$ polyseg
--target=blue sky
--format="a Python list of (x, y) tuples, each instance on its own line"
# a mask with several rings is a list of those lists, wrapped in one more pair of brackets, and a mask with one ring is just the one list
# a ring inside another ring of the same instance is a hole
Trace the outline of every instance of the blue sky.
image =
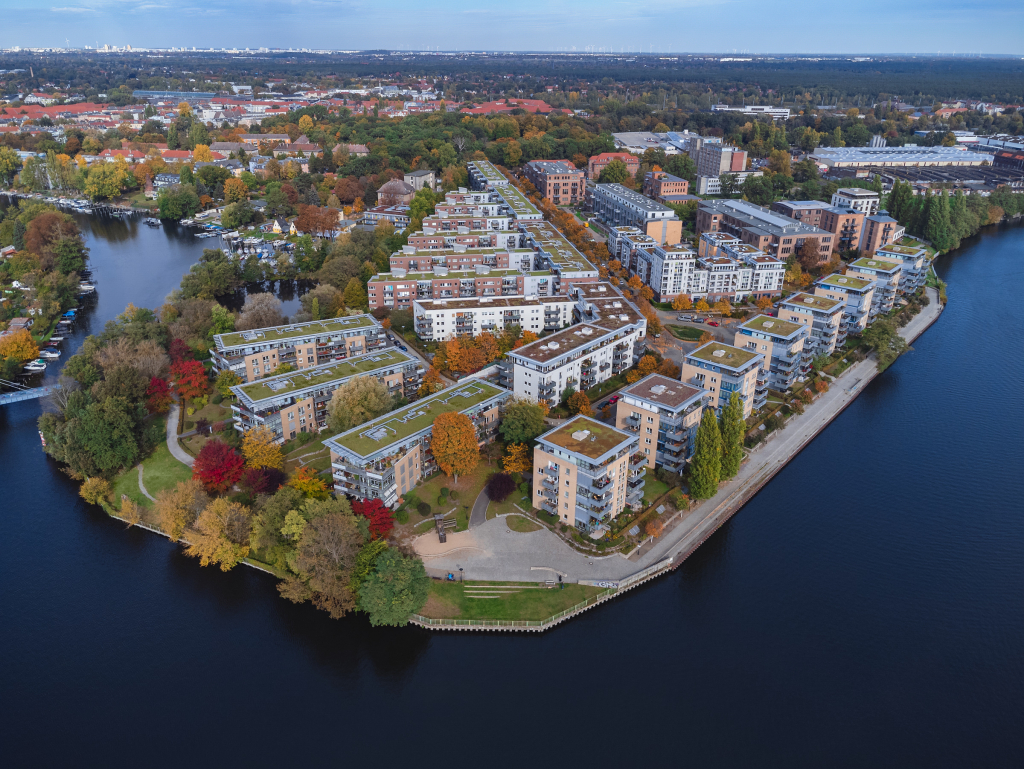
[(395, 49), (583, 50), (591, 46), (597, 49), (707, 52), (882, 53), (888, 52), (1024, 54), (1024, 3), (1020, 0), (917, 0), (911, 3), (874, 0), (838, 4), (829, 0), (787, 0), (778, 4), (759, 0), (644, 0), (638, 3), (615, 0), (519, 0), (515, 3), (421, 0), (79, 0), (0, 0), (0, 47), (62, 45), (67, 38), (73, 46), (104, 44), (144, 47), (191, 46), (263, 46), (350, 49), (388, 48)]

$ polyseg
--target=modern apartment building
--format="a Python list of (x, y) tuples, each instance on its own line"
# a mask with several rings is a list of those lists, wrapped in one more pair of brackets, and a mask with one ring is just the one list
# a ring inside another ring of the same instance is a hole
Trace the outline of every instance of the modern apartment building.
[(757, 116), (764, 115), (771, 117), (774, 121), (785, 121), (789, 119), (790, 115), (790, 108), (755, 105), (731, 106), (722, 104), (712, 105), (712, 112), (725, 111), (740, 112), (745, 114)]
[(710, 232), (723, 232), (731, 235), (767, 254), (775, 256), (784, 261), (801, 249), (808, 238), (816, 238), (819, 243), (820, 260), (825, 263), (831, 259), (834, 242), (833, 234), (817, 227), (807, 225), (746, 201), (730, 200), (704, 200), (698, 207), (696, 226), (698, 234)]
[(641, 194), (617, 184), (596, 184), (593, 193), (593, 212), (606, 223), (613, 226), (634, 226), (661, 243), (671, 244), (681, 242), (682, 224), (672, 209)]
[(871, 314), (869, 320), (869, 324), (879, 315), (892, 311), (898, 293), (903, 263), (875, 257), (862, 257), (850, 263), (847, 268), (846, 275), (852, 277), (858, 277), (873, 281), (874, 285)]
[(900, 277), (899, 291), (903, 294), (914, 294), (925, 285), (928, 266), (927, 249), (917, 246), (887, 245), (875, 251), (876, 257), (890, 261), (900, 262), (902, 266)]
[(859, 249), (863, 255), (870, 256), (883, 247), (896, 243), (905, 236), (905, 227), (899, 224), (899, 222), (883, 211), (876, 214), (865, 217)]
[(689, 195), (689, 182), (685, 179), (674, 176), (662, 171), (650, 171), (645, 174), (643, 185), (643, 194), (656, 200), (668, 195)]
[(709, 406), (719, 411), (728, 403), (733, 392), (737, 392), (743, 403), (743, 417), (749, 417), (754, 410), (762, 408), (767, 403), (768, 383), (767, 374), (761, 371), (765, 368), (765, 357), (760, 353), (714, 341), (699, 347), (684, 357), (681, 378), (683, 383), (706, 390), (711, 396)]
[(765, 357), (761, 374), (767, 373), (769, 387), (784, 393), (793, 386), (799, 376), (806, 375), (810, 370), (811, 359), (805, 354), (805, 345), (810, 330), (801, 324), (762, 314), (743, 322), (737, 329), (734, 340), (735, 346), (760, 353)]
[[(697, 194), (705, 196), (715, 196), (722, 195), (724, 191), (721, 181), (722, 176), (711, 176), (699, 175), (697, 178)], [(747, 170), (749, 171), (729, 172), (728, 174), (732, 179), (735, 189), (739, 189), (748, 177), (760, 177), (764, 175), (763, 171)]]
[(699, 297), (711, 300), (725, 299), (742, 301), (750, 297), (775, 297), (781, 293), (785, 275), (785, 263), (776, 257), (768, 255), (730, 235), (723, 233), (703, 233), (698, 242), (698, 255), (687, 293), (693, 298)]
[(697, 172), (699, 176), (710, 177), (717, 177), (729, 173), (740, 173), (746, 170), (747, 153), (733, 146), (721, 144), (705, 144), (696, 158)]
[(834, 245), (834, 250), (841, 251), (855, 250), (859, 248), (862, 236), (865, 215), (856, 209), (833, 206), (824, 209), (820, 227), (830, 232), (835, 236)]
[(601, 173), (608, 164), (614, 160), (619, 160), (625, 164), (630, 176), (634, 177), (639, 169), (639, 159), (637, 156), (627, 152), (620, 152), (618, 153), (601, 153), (590, 158), (588, 162), (587, 174), (587, 178), (592, 181), (597, 181)]
[(485, 160), (476, 160), (467, 163), (469, 174), (470, 184), (474, 190), (490, 190), (510, 184), (509, 180), (491, 163)]
[(280, 364), (287, 363), (301, 370), (375, 351), (385, 346), (384, 332), (378, 321), (370, 315), (359, 315), (326, 320), (291, 324), (270, 328), (231, 332), (214, 336), (215, 348), (210, 351), (216, 371), (232, 370), (245, 382), (250, 382), (272, 373)]
[[(661, 245), (658, 241), (634, 227), (622, 227), (618, 228), (609, 228), (609, 252), (615, 254), (614, 258), (618, 259), (632, 275), (637, 272), (641, 255), (648, 255)], [(615, 251), (611, 252), (613, 246)]]
[(370, 376), (384, 382), (392, 395), (401, 394), (408, 398), (415, 397), (424, 369), (417, 359), (397, 349), (385, 349), (379, 351), (299, 371), (277, 375), (232, 387), (238, 403), (232, 405), (234, 428), (241, 433), (261, 425), (270, 429), (278, 441), (294, 438), (299, 433), (308, 432), (315, 433), (327, 426), (327, 409), (334, 391), (354, 377)]
[(550, 276), (550, 290), (539, 290), (533, 293), (547, 295), (560, 294), (567, 295), (574, 284), (598, 282), (599, 277), (597, 268), (551, 224), (545, 221), (525, 221), (518, 224), (523, 237), (524, 245), (534, 250), (534, 272), (530, 275), (539, 282), (546, 282)]
[(844, 336), (850, 333), (858, 334), (864, 331), (870, 321), (874, 290), (874, 281), (862, 278), (835, 273), (819, 280), (815, 284), (814, 294), (828, 298), (845, 302), (841, 324), (841, 331)]
[(594, 530), (604, 522), (613, 519), (628, 505), (635, 506), (642, 500), (645, 480), (647, 456), (638, 451), (639, 438), (635, 435), (587, 417), (579, 416), (540, 436), (534, 449), (534, 506), (559, 517), (561, 522), (588, 531)]
[(846, 341), (846, 332), (843, 320), (845, 304), (844, 300), (804, 293), (798, 293), (778, 302), (778, 319), (800, 324), (806, 327), (809, 333), (804, 346), (805, 351), (811, 360), (821, 354), (830, 355)]
[(549, 297), (531, 296), (469, 299), (417, 300), (413, 303), (414, 327), (417, 334), (423, 341), (444, 341), (460, 335), (475, 336), (485, 331), (499, 335), (507, 327), (515, 326), (538, 334), (560, 330), (573, 323), (573, 309), (577, 300), (565, 296)]
[(437, 267), (443, 267), (452, 270), (468, 270), (481, 266), (499, 269), (531, 269), (533, 264), (533, 250), (528, 248), (470, 248), (464, 245), (458, 244), (448, 248), (417, 247), (413, 245), (405, 245), (402, 251), (392, 254), (389, 260), (391, 271), (404, 270), (408, 272), (428, 272)]
[(822, 215), (827, 205), (823, 201), (807, 200), (801, 201), (777, 201), (772, 204), (771, 211), (795, 220), (812, 227), (821, 227)]
[(501, 211), (509, 215), (518, 222), (534, 221), (543, 219), (543, 215), (531, 201), (517, 188), (510, 184), (496, 188), (494, 194), (501, 200), (503, 205)]
[(511, 397), (510, 392), (472, 377), (453, 386), (324, 441), (329, 450), (336, 491), (361, 499), (380, 498), (387, 506), (394, 506), (401, 496), (413, 489), (422, 479), (439, 470), (430, 447), (434, 420), (443, 413), (457, 411), (467, 415), (476, 427), (478, 445), (494, 439), (499, 421), (501, 405)]
[(544, 198), (556, 205), (566, 205), (582, 201), (585, 194), (585, 174), (567, 161), (555, 160), (533, 160), (524, 165), (524, 171), (526, 176)]
[(620, 392), (620, 399), (616, 404), (616, 428), (637, 434), (640, 439), (639, 449), (647, 457), (647, 467), (653, 471), (657, 465), (676, 473), (681, 473), (693, 454), (695, 437), (703, 409), (711, 400), (710, 395), (704, 390), (658, 374), (651, 374)]
[(421, 231), (408, 235), (407, 244), (418, 251), (451, 250), (456, 248), (491, 249), (514, 250), (520, 245), (520, 234), (516, 231), (499, 231), (486, 229), (474, 231), (461, 227), (449, 230), (438, 230), (426, 227)]
[(534, 277), (515, 269), (496, 269), (479, 265), (472, 270), (450, 270), (445, 267), (435, 267), (429, 272), (407, 272), (400, 270), (374, 276), (367, 284), (370, 309), (385, 307), (396, 309), (411, 309), (413, 302), (419, 299), (444, 299), (539, 295), (548, 295), (547, 285), (539, 285), (548, 282), (547, 272), (542, 273), (542, 277)]
[(865, 216), (870, 216), (878, 213), (880, 204), (880, 195), (872, 190), (857, 188), (841, 188), (832, 195), (831, 205), (842, 208), (853, 209), (860, 212)]

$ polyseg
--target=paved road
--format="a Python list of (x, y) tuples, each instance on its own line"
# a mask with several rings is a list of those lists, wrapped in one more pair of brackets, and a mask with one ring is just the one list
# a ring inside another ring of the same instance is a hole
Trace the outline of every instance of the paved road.
[(171, 407), (167, 420), (166, 431), (166, 440), (169, 451), (174, 457), (191, 468), (195, 459), (182, 449), (178, 442), (176, 431), (179, 418), (179, 412), (180, 408), (179, 404), (174, 403)]
[(472, 529), (486, 522), (486, 513), (489, 501), (490, 500), (485, 489), (480, 492), (474, 503), (470, 516), (468, 527)]

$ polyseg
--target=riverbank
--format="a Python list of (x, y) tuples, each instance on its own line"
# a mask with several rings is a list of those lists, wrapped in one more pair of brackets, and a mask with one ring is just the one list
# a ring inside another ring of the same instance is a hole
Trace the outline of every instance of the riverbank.
[[(476, 579), (501, 581), (545, 579), (557, 572), (563, 579), (613, 589), (589, 603), (541, 622), (526, 623), (442, 620), (415, 615), (413, 622), (429, 629), (504, 629), (542, 631), (596, 605), (676, 568), (740, 509), (856, 399), (879, 373), (874, 354), (844, 371), (827, 391), (767, 442), (752, 450), (736, 478), (723, 485), (715, 496), (666, 522), (666, 533), (629, 556), (588, 557), (571, 550), (548, 530), (507, 538), (503, 522), (495, 519), (472, 531), (450, 535), (444, 552), (432, 557), (428, 549), (423, 555), (430, 574), (437, 576), (462, 567)], [(898, 333), (910, 344), (937, 320), (944, 308), (935, 289), (928, 288), (929, 304)]]

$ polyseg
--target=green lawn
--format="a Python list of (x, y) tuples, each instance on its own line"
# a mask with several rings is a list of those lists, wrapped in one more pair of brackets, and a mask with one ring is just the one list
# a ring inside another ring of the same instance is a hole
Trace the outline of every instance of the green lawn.
[(471, 582), (455, 583), (432, 581), (429, 600), (420, 613), (425, 617), (491, 620), (544, 620), (602, 592), (602, 588), (573, 584), (565, 584), (564, 589), (549, 589), (534, 583)]
[(669, 486), (663, 482), (656, 479), (648, 468), (648, 473), (645, 477), (644, 498), (651, 504), (669, 490)]
[(503, 502), (489, 501), (486, 516), (488, 520), (503, 515), (515, 514), (519, 512), (515, 506), (517, 504), (524, 510), (529, 510), (531, 506), (530, 498), (516, 490)]
[(672, 335), (679, 339), (686, 341), (698, 341), (705, 332), (704, 329), (689, 326), (669, 325), (668, 328)]
[(543, 528), (538, 524), (521, 515), (510, 515), (505, 518), (505, 522), (510, 530), (521, 533), (527, 533), (539, 530)]
[[(469, 514), (475, 501), (491, 474), (498, 471), (497, 465), (489, 466), (486, 461), (481, 461), (469, 475), (460, 476), (458, 484), (444, 474), (439, 472), (413, 490), (417, 498), (430, 504), (433, 514), (445, 514), (454, 507), (458, 508), (456, 514), (457, 526), (456, 531), (467, 530)], [(436, 502), (442, 487), (457, 490), (459, 496), (457, 501), (448, 500), (442, 506)]]
[[(155, 497), (162, 491), (174, 487), (178, 482), (191, 478), (191, 469), (173, 457), (170, 453), (165, 442), (161, 442), (150, 456), (143, 463), (143, 481), (148, 492)], [(116, 477), (113, 484), (114, 507), (120, 508), (122, 494), (127, 496), (145, 509), (152, 506), (152, 502), (143, 495), (139, 488), (139, 475), (137, 466), (133, 466)], [(143, 518), (149, 522), (144, 512)]]

